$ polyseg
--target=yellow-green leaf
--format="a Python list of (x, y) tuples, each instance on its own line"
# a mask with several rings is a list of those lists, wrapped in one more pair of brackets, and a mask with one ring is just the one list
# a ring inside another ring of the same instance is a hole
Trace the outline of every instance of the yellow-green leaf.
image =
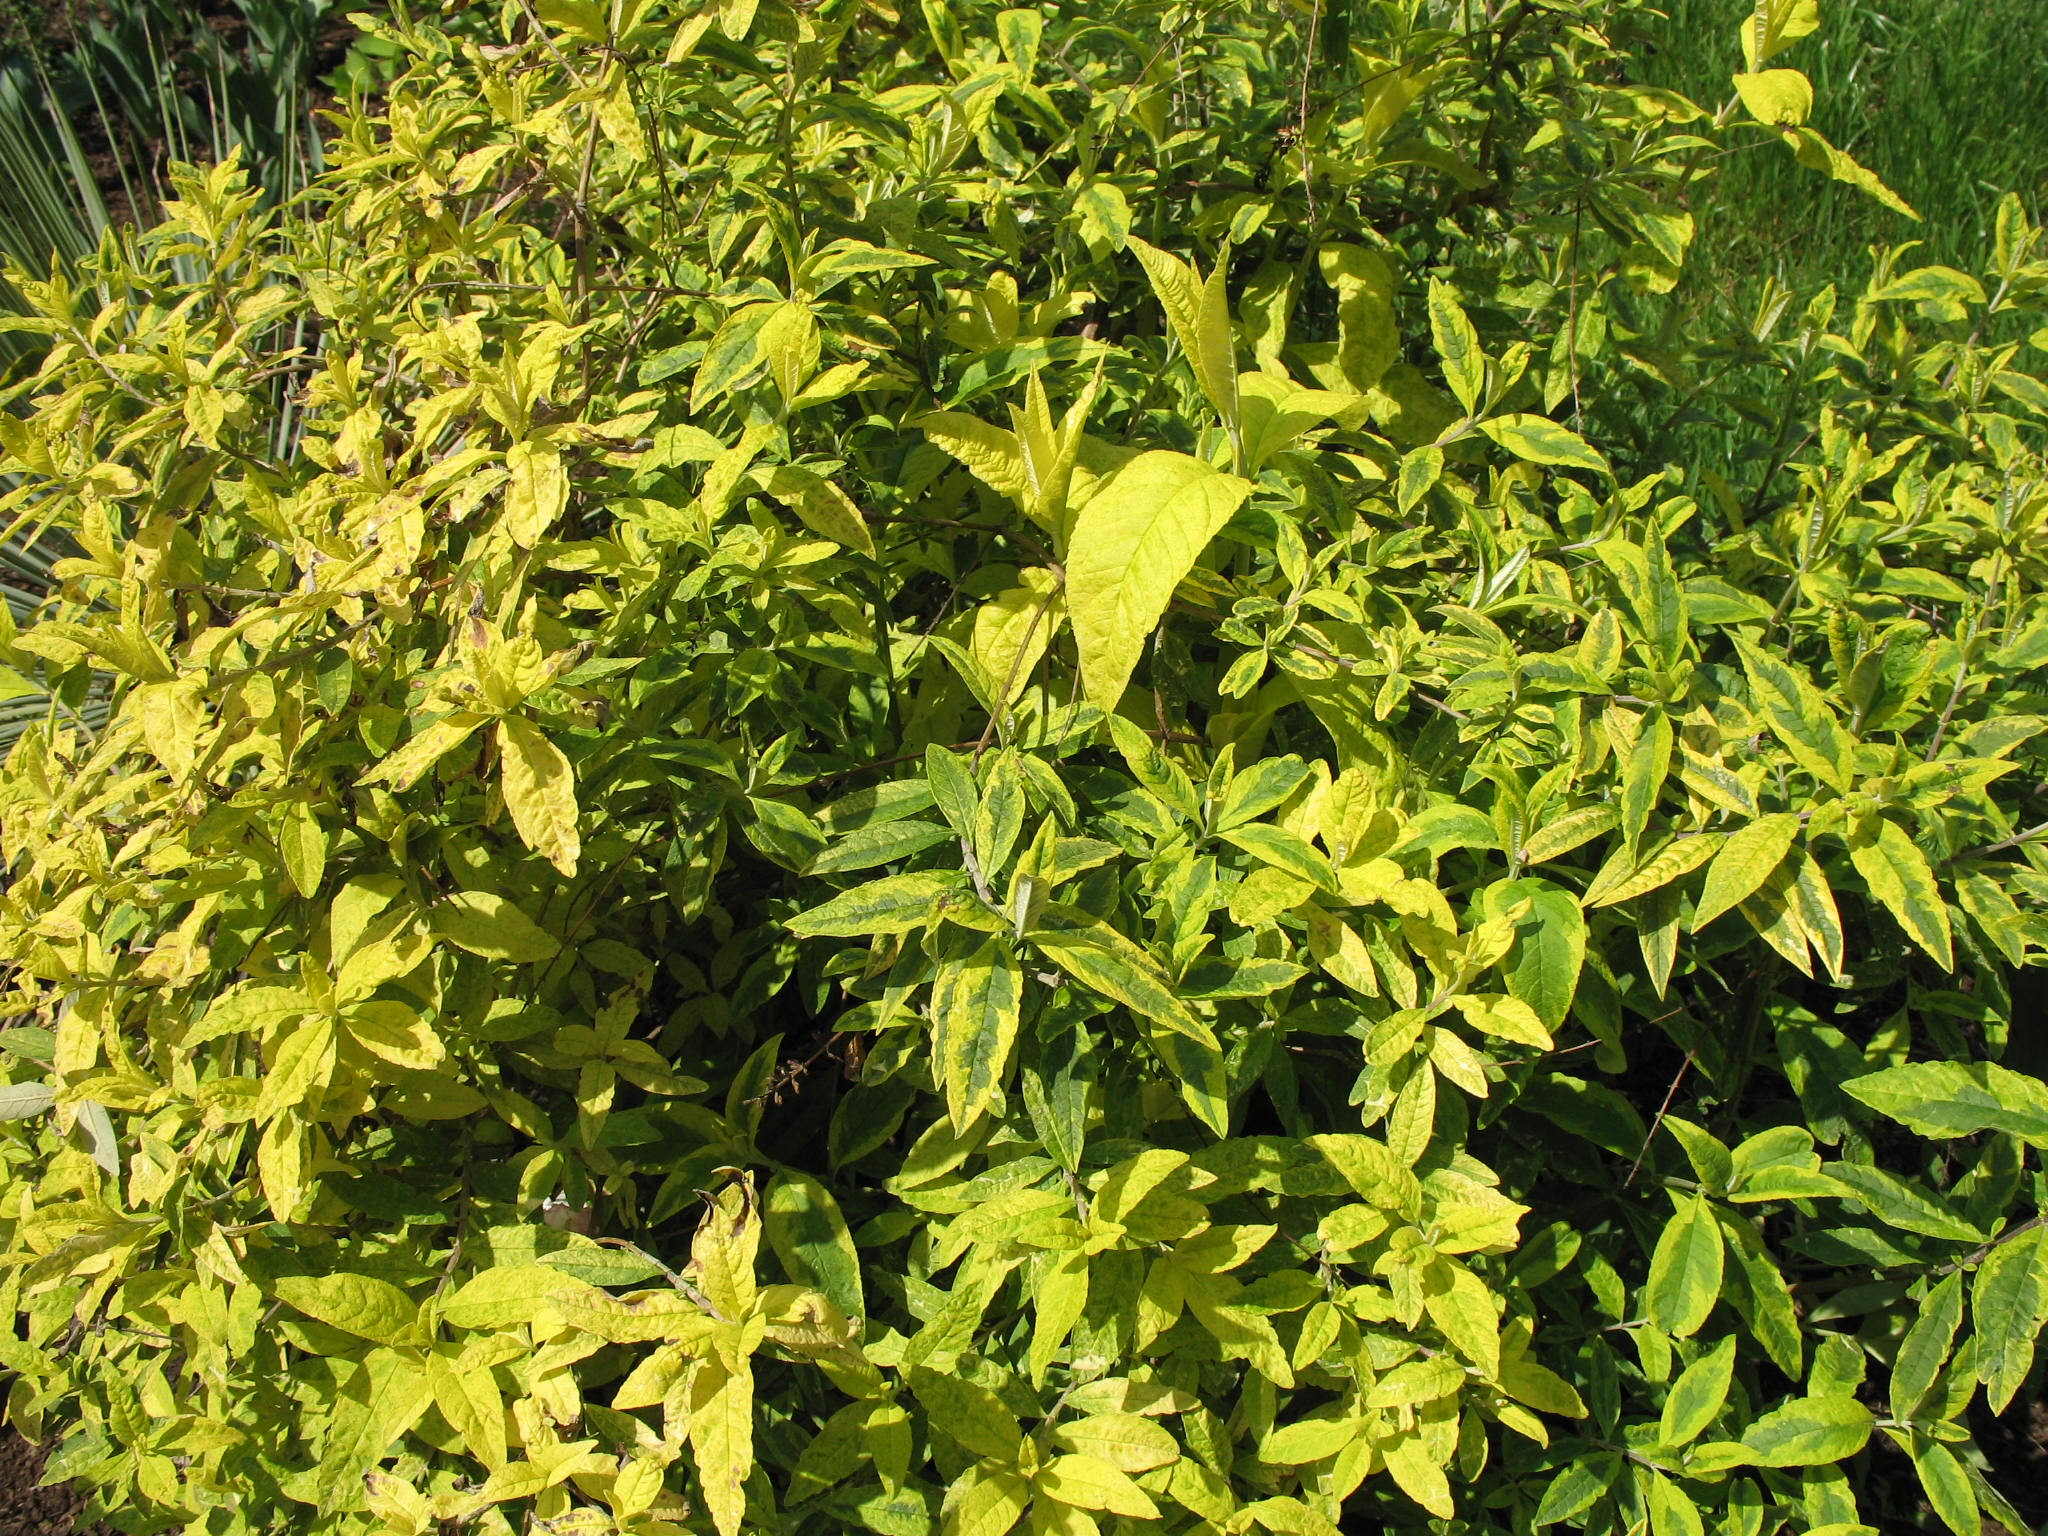
[(1582, 904), (1589, 909), (1612, 905), (1654, 892), (1696, 869), (1713, 855), (1722, 842), (1722, 833), (1701, 833), (1672, 839), (1631, 869), (1624, 861), (1605, 865), (1583, 895)]
[(1794, 42), (1816, 31), (1820, 25), (1820, 0), (1756, 0), (1741, 24), (1741, 40), (1747, 68), (1753, 72), (1770, 58)]
[(1497, 1379), (1501, 1389), (1516, 1400), (1540, 1411), (1568, 1417), (1585, 1417), (1587, 1410), (1578, 1392), (1557, 1373), (1526, 1359), (1503, 1360)]
[(1724, 1264), (1724, 1249), (1720, 1230), (1706, 1201), (1699, 1197), (1677, 1197), (1677, 1211), (1667, 1224), (1653, 1252), (1644, 1302), (1648, 1319), (1673, 1337), (1689, 1337), (1705, 1322), (1719, 1294)]
[(395, 793), (409, 788), (441, 757), (465, 741), (472, 732), (489, 718), (482, 713), (459, 711), (444, 716), (427, 724), (398, 749), (363, 776), (362, 783), (386, 782)]
[[(1248, 1516), (1264, 1529), (1280, 1536), (1340, 1536), (1339, 1527), (1299, 1498), (1284, 1495), (1259, 1500), (1242, 1506), (1241, 1513)], [(1184, 1461), (1179, 1466), (1192, 1465)]]
[(1227, 428), (1235, 433), (1239, 419), (1237, 373), (1231, 323), (1224, 288), (1225, 262), (1219, 261), (1206, 283), (1187, 262), (1132, 236), (1125, 243), (1140, 259), (1155, 292), (1165, 309), (1177, 340), (1188, 358), (1200, 387)]
[(929, 440), (964, 465), (986, 485), (1023, 507), (1029, 498), (1022, 450), (1015, 433), (962, 413), (939, 411), (918, 418), (916, 423)]
[(1005, 1536), (1022, 1516), (1030, 1499), (1030, 1485), (1017, 1473), (1004, 1471), (980, 1476), (965, 1486), (947, 1517), (943, 1536)]
[(1829, 1466), (1854, 1456), (1867, 1441), (1874, 1421), (1870, 1409), (1848, 1395), (1818, 1395), (1791, 1399), (1759, 1418), (1741, 1438), (1758, 1465), (1769, 1467)]
[(441, 1299), (437, 1307), (442, 1320), (455, 1328), (496, 1330), (534, 1321), (553, 1293), (580, 1289), (582, 1284), (561, 1271), (537, 1264), (514, 1263), (483, 1270)]
[(1735, 643), (1751, 688), (1753, 704), (1796, 763), (1827, 785), (1846, 794), (1852, 777), (1852, 742), (1817, 689), (1806, 676), (1775, 655), (1737, 637)]
[(1328, 1133), (1309, 1136), (1306, 1142), (1317, 1150), (1359, 1195), (1376, 1207), (1415, 1218), (1421, 1210), (1421, 1186), (1414, 1173), (1386, 1145), (1375, 1138), (1357, 1133)]
[(757, 1292), (755, 1265), (761, 1233), (756, 1211), (750, 1175), (741, 1175), (728, 1185), (710, 1205), (691, 1243), (691, 1270), (705, 1296), (728, 1321), (740, 1318), (752, 1310)]
[(1076, 513), (1067, 559), (1068, 607), (1088, 699), (1107, 711), (1113, 711), (1175, 590), (1205, 548), (1251, 492), (1250, 483), (1184, 454), (1151, 450), (1115, 471)]
[(1448, 1283), (1435, 1283), (1425, 1289), (1424, 1298), (1427, 1315), (1457, 1352), (1489, 1378), (1498, 1372), (1500, 1361), (1499, 1323), (1493, 1294), (1475, 1273), (1452, 1260), (1443, 1259), (1435, 1266), (1439, 1277), (1447, 1277)]
[(821, 343), (816, 319), (808, 305), (791, 302), (774, 305), (756, 333), (756, 346), (785, 403), (795, 400), (816, 369), (820, 358)]
[(1962, 1316), (1964, 1275), (1958, 1271), (1937, 1283), (1918, 1304), (1917, 1313), (1895, 1356), (1890, 1385), (1890, 1405), (1893, 1418), (1903, 1421), (1913, 1419), (1947, 1363)]
[(492, 891), (455, 892), (433, 910), (431, 921), (435, 934), (472, 954), (521, 963), (550, 959), (560, 948), (555, 937), (539, 927), (514, 902)]
[(1695, 908), (1692, 926), (1695, 932), (1754, 893), (1780, 865), (1803, 826), (1801, 818), (1788, 812), (1764, 816), (1732, 832), (1716, 851), (1708, 869), (1702, 894)]
[(730, 314), (715, 333), (700, 364), (692, 387), (689, 408), (692, 415), (697, 415), (756, 371), (760, 365), (759, 334), (779, 305), (766, 303), (745, 305)]
[(1467, 1023), (1480, 1032), (1539, 1050), (1551, 1050), (1554, 1042), (1539, 1016), (1529, 1004), (1512, 997), (1493, 995), (1460, 995), (1452, 999)]
[(1932, 1061), (1898, 1065), (1842, 1082), (1842, 1091), (1926, 1137), (1943, 1140), (1974, 1135), (1989, 1129), (2010, 1134), (2035, 1147), (2048, 1148), (2048, 1085), (2038, 1078), (1991, 1062)]
[(1776, 126), (1796, 126), (1805, 122), (1811, 114), (1814, 98), (1812, 86), (1802, 71), (1788, 68), (1775, 68), (1753, 73), (1736, 73), (1734, 83), (1745, 108), (1759, 121)]
[(820, 1292), (850, 1319), (866, 1315), (859, 1259), (840, 1207), (828, 1189), (818, 1179), (798, 1169), (782, 1169), (770, 1180), (763, 1198), (763, 1221), (769, 1242), (792, 1281)]
[(1399, 340), (1394, 301), (1397, 285), (1393, 271), (1382, 254), (1366, 247), (1328, 242), (1317, 250), (1318, 267), (1324, 280), (1337, 294), (1338, 337), (1336, 363), (1343, 382), (1360, 391), (1373, 388), (1399, 355)]
[[(660, 1341), (695, 1343), (711, 1338), (718, 1324), (698, 1302), (680, 1292), (666, 1289), (614, 1296), (564, 1275), (564, 1282), (537, 1294), (534, 1315), (619, 1345)], [(485, 1300), (495, 1296), (495, 1289), (480, 1297), (475, 1311), (486, 1316)], [(460, 1301), (467, 1307), (470, 1298), (463, 1296)]]
[(702, 1360), (689, 1384), (689, 1433), (706, 1505), (719, 1536), (739, 1536), (745, 1513), (744, 1481), (755, 1467), (753, 1451), (753, 1380), (750, 1362), (744, 1359), (728, 1364), (715, 1359)]
[(1107, 1413), (1064, 1422), (1055, 1429), (1055, 1438), (1071, 1450), (1090, 1455), (1124, 1473), (1139, 1473), (1168, 1465), (1179, 1457), (1179, 1448), (1171, 1435), (1155, 1421), (1131, 1413)]
[(1017, 1035), (1021, 1004), (1022, 979), (1019, 967), (997, 939), (990, 938), (971, 956), (943, 964), (934, 985), (930, 1004), (936, 1048), (949, 1112), (956, 1128), (963, 1131), (985, 1112), (1000, 1104)]
[[(1083, 240), (1097, 253), (1108, 251), (1126, 240), (1130, 233), (1132, 218), (1128, 199), (1120, 187), (1099, 178), (1091, 178), (1076, 192), (1073, 203), (1074, 214), (1078, 218)], [(1006, 11), (1003, 16), (1036, 16), (1030, 12)]]
[(1023, 1443), (1022, 1431), (1016, 1418), (991, 1391), (977, 1383), (915, 1365), (908, 1372), (910, 1387), (938, 1429), (977, 1456), (1014, 1461)]
[(293, 885), (302, 896), (310, 898), (318, 891), (324, 873), (327, 859), (327, 838), (318, 817), (309, 805), (302, 801), (292, 801), (286, 807), (277, 831), (278, 846)]
[(1736, 1339), (1732, 1334), (1723, 1337), (1713, 1349), (1685, 1368), (1669, 1390), (1661, 1417), (1659, 1436), (1662, 1444), (1673, 1448), (1692, 1442), (1712, 1423), (1726, 1401), (1731, 1382)]
[(844, 546), (873, 557), (876, 545), (857, 506), (840, 486), (800, 466), (781, 465), (766, 477), (766, 490), (797, 514), (798, 519), (811, 531)]
[(1298, 834), (1271, 823), (1258, 822), (1221, 830), (1219, 837), (1250, 854), (1264, 864), (1313, 883), (1332, 893), (1338, 890), (1337, 877), (1327, 858)]
[(510, 476), (506, 494), (505, 526), (516, 544), (529, 549), (539, 543), (567, 507), (568, 479), (559, 447), (551, 442), (528, 440), (513, 444), (506, 456)]
[(1106, 1512), (1141, 1520), (1158, 1520), (1160, 1511), (1145, 1492), (1125, 1474), (1096, 1456), (1077, 1453), (1053, 1457), (1039, 1472), (1033, 1482), (1036, 1493), (1080, 1509)]
[(1085, 1311), (1089, 1289), (1088, 1254), (1078, 1249), (1062, 1254), (1046, 1254), (1033, 1289), (1033, 1329), (1028, 1358), (1028, 1370), (1034, 1385), (1042, 1384), (1058, 1351)]
[(1953, 967), (1951, 926), (1946, 905), (1926, 857), (1901, 827), (1887, 819), (1877, 817), (1849, 837), (1851, 860), (1873, 895), (1891, 914), (1915, 943), (1946, 970)]
[(1981, 1517), (1970, 1479), (1962, 1463), (1948, 1447), (1916, 1429), (1911, 1434), (1911, 1454), (1929, 1505), (1957, 1536), (1980, 1536), (1990, 1523)]
[(502, 787), (506, 807), (525, 845), (549, 860), (564, 876), (574, 876), (579, 858), (578, 811), (573, 773), (565, 756), (530, 721), (514, 716), (499, 721), (498, 736), (502, 759)]
[(972, 903), (964, 876), (954, 871), (933, 870), (894, 875), (853, 888), (789, 920), (790, 931), (806, 937), (856, 937), (902, 933), (924, 926), (948, 902)]
[(1443, 366), (1446, 383), (1468, 417), (1477, 412), (1485, 385), (1486, 361), (1475, 330), (1458, 299), (1456, 291), (1439, 279), (1431, 278), (1428, 291), (1427, 310), (1433, 343)]
[(1525, 413), (1512, 413), (1479, 422), (1479, 430), (1500, 446), (1526, 462), (1549, 466), (1586, 469), (1603, 474), (1611, 473), (1606, 459), (1580, 436), (1561, 425), (1544, 417)]
[(381, 1343), (397, 1343), (412, 1326), (418, 1314), (418, 1307), (404, 1292), (384, 1279), (353, 1273), (337, 1273), (319, 1277), (289, 1276), (279, 1278), (273, 1286), (277, 1295), (296, 1309), (332, 1327)]
[(1792, 149), (1799, 163), (1828, 174), (1835, 179), (1858, 188), (1893, 210), (1917, 221), (1921, 216), (1875, 174), (1809, 126), (1780, 129), (1781, 136)]
[(2044, 1302), (2048, 1302), (2048, 1231), (2038, 1226), (1994, 1248), (1977, 1271), (1972, 1289), (1971, 1312), (1978, 1344), (1978, 1373), (1985, 1386), (1985, 1401), (1993, 1413), (2002, 1412), (2032, 1367)]
[(1446, 1475), (1418, 1434), (1404, 1432), (1380, 1446), (1387, 1470), (1401, 1491), (1430, 1513), (1443, 1519), (1454, 1519), (1456, 1510)]
[(306, 1021), (284, 1035), (264, 1077), (254, 1111), (255, 1118), (264, 1123), (305, 1102), (317, 1087), (325, 1086), (332, 1076), (335, 1060), (336, 1032), (332, 1018), (322, 1017)]
[(1217, 1045), (1214, 1034), (1174, 992), (1172, 981), (1155, 960), (1127, 938), (1102, 924), (1087, 921), (1077, 926), (1033, 931), (1028, 937), (1047, 959), (1087, 986), (1179, 1034), (1212, 1049)]
[(1066, 611), (1059, 579), (1050, 569), (1034, 568), (1020, 572), (1021, 585), (1005, 589), (979, 607), (974, 616), (970, 652), (981, 669), (986, 688), (982, 703), (994, 713), (1006, 708), (1029, 685), (1033, 673), (1055, 635), (1066, 625)]

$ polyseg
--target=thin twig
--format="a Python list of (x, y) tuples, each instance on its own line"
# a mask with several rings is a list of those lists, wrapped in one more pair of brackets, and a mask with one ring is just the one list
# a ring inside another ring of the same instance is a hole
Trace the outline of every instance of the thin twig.
[(1688, 1051), (1670, 1086), (1623, 1184), (1624, 1190), (1632, 1184), (1648, 1152), (1649, 1148), (1666, 1117), (1684, 1076), (1694, 1063), (1694, 1052)]
[(1967, 859), (1985, 858), (2034, 841), (2048, 834), (2048, 822), (2043, 822), (1995, 843), (1951, 854), (1943, 863), (1951, 863)]

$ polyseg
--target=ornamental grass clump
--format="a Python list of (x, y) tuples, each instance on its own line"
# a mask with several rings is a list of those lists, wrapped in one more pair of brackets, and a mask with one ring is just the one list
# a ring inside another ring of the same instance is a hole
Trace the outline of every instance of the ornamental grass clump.
[(0, 1296), (8, 1416), (125, 1532), (641, 1536), (1592, 1531), (1687, 1536), (2026, 1526), (1995, 1455), (1999, 1413), (2039, 1397), (2048, 1101), (2031, 968), (2047, 951), (2042, 245), (2010, 198), (1983, 274), (1882, 251), (1861, 290), (1778, 291), (1728, 335), (1692, 331), (1687, 248), (1724, 154), (1792, 154), (1811, 197), (1896, 197), (1807, 124), (1813, 0), (1730, 7), (1747, 65), (1714, 109), (1635, 84), (1617, 38), (1641, 0), (1260, 4), (516, 3), (362, 23), (404, 65), (381, 101), (342, 108), (309, 202), (268, 214), (236, 162), (186, 172), (162, 224), (105, 241), (75, 279), (18, 271), (41, 364), (6, 387), (0, 508), (68, 549), (32, 622), (0, 622), (9, 687), (48, 698), (1, 771)]

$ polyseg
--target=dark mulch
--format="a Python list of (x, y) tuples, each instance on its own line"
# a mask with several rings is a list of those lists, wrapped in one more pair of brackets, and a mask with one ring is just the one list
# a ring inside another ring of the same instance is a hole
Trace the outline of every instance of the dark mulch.
[(68, 1486), (39, 1487), (43, 1454), (11, 1428), (0, 1428), (0, 1536), (111, 1536), (103, 1526), (79, 1527), (74, 1521), (83, 1496)]

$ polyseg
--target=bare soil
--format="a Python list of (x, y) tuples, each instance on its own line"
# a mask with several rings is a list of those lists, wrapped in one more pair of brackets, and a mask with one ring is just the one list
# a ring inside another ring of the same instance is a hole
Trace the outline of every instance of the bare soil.
[(69, 1486), (40, 1487), (42, 1452), (10, 1428), (0, 1428), (0, 1536), (111, 1536), (103, 1526), (82, 1527), (75, 1522), (82, 1495)]

